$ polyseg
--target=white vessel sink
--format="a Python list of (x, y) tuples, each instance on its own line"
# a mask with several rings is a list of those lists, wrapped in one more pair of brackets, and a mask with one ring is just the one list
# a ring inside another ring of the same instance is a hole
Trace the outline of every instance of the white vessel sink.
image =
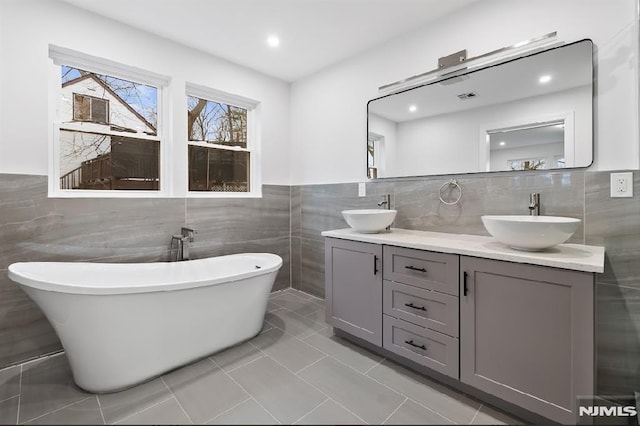
[(540, 251), (562, 243), (569, 239), (577, 229), (581, 223), (580, 219), (564, 217), (548, 216), (508, 215), (490, 215), (481, 217), (483, 223), (488, 232), (499, 241), (517, 250), (532, 251)]
[(346, 210), (342, 211), (342, 215), (351, 228), (360, 233), (377, 233), (382, 231), (393, 222), (397, 213), (397, 210), (378, 209), (361, 209), (357, 210)]

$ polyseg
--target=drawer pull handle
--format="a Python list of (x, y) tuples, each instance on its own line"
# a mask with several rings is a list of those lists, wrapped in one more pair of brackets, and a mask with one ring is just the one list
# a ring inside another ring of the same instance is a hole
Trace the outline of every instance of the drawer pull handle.
[(412, 303), (405, 303), (404, 305), (410, 308), (418, 310), (426, 311), (426, 307), (423, 306), (421, 307), (415, 305), (411, 302)]
[(426, 346), (424, 345), (419, 345), (413, 342), (413, 340), (409, 340), (404, 342), (409, 345), (426, 351)]
[(408, 265), (404, 268), (411, 270), (425, 273), (428, 271), (424, 268), (421, 268), (415, 267), (411, 265)]

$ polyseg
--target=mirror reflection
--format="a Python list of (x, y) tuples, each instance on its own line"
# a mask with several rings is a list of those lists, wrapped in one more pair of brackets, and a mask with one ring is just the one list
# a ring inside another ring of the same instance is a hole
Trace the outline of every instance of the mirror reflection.
[(590, 166), (592, 161), (593, 83), (592, 41), (584, 40), (456, 76), (437, 82), (372, 100), (368, 104), (367, 168), (369, 178), (378, 178), (521, 170), (542, 170)]

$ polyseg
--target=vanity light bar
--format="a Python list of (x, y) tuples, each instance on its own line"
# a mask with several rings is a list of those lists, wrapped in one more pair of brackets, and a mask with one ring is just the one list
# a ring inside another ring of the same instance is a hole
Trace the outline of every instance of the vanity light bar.
[(545, 48), (554, 47), (565, 44), (564, 42), (556, 40), (557, 32), (553, 32), (505, 47), (471, 58), (461, 60), (459, 64), (452, 65), (442, 68), (442, 67), (382, 86), (378, 88), (380, 95), (392, 94), (403, 90), (407, 90), (427, 83), (434, 82), (448, 78), (453, 76), (460, 72), (467, 72), (476, 68), (483, 67), (542, 50)]

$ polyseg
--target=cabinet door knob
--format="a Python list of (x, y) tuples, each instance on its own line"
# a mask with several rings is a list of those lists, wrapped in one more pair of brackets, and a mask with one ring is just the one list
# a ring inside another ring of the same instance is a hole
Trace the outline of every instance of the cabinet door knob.
[(376, 275), (378, 273), (377, 264), (377, 257), (378, 256), (374, 255), (374, 270), (373, 274)]
[(405, 303), (404, 305), (410, 308), (418, 310), (426, 311), (426, 307), (423, 306), (421, 307), (415, 305), (411, 302), (409, 303)]
[(425, 273), (428, 271), (424, 268), (420, 268), (410, 265), (406, 265), (405, 268), (411, 270)]
[(468, 276), (468, 272), (464, 271), (463, 274), (463, 295), (466, 296), (467, 296), (469, 290), (468, 289), (468, 282), (467, 284)]
[(408, 340), (404, 342), (409, 345), (426, 351), (426, 346), (424, 345), (419, 345), (413, 342), (413, 340)]

